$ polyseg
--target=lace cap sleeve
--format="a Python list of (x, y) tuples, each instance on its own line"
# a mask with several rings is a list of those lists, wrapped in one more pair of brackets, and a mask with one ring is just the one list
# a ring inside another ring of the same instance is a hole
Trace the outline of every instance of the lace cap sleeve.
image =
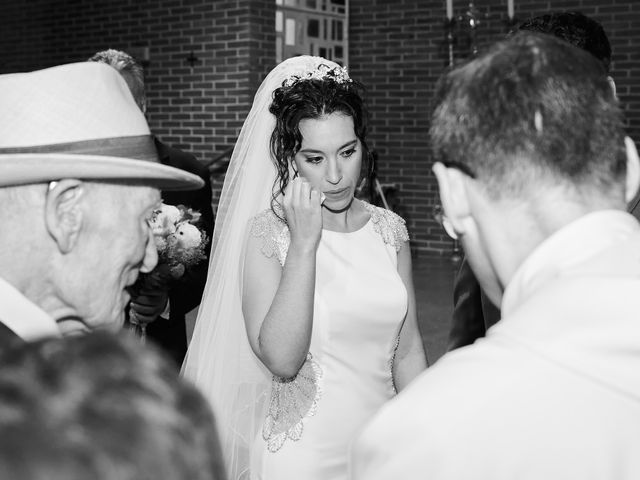
[(382, 238), (384, 242), (394, 247), (397, 253), (405, 242), (409, 240), (409, 234), (407, 229), (405, 220), (401, 217), (392, 211), (363, 202), (364, 206), (369, 211), (374, 229)]
[(284, 265), (290, 242), (290, 237), (289, 230), (285, 222), (278, 217), (271, 209), (267, 209), (257, 215), (252, 219), (250, 230), (252, 236), (262, 239), (261, 253), (270, 258), (275, 255), (281, 265)]

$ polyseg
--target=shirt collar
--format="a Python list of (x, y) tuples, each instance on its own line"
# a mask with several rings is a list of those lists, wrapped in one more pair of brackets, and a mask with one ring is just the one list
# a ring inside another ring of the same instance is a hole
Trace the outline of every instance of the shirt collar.
[(60, 332), (54, 319), (52, 318), (38, 306), (33, 303), (4, 279), (0, 278), (0, 297), (2, 300), (0, 303), (0, 321), (13, 331), (17, 335), (25, 341), (33, 341), (45, 337), (60, 337)]
[(634, 217), (622, 211), (614, 210), (605, 210), (590, 213), (570, 223), (553, 234), (541, 243), (525, 260), (520, 266), (505, 289), (501, 305), (502, 317), (506, 318), (539, 288), (553, 279), (572, 266), (580, 263), (597, 253), (627, 238), (633, 232), (638, 232), (638, 222)]

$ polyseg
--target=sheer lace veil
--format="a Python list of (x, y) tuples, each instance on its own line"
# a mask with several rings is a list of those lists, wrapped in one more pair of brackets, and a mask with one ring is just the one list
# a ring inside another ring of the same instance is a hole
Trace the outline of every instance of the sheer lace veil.
[(275, 118), (269, 111), (273, 93), (286, 79), (313, 71), (322, 63), (334, 68), (336, 64), (320, 57), (301, 56), (285, 60), (270, 72), (256, 93), (252, 107), (244, 123), (233, 152), (225, 179), (217, 212), (207, 284), (186, 358), (182, 369), (183, 375), (194, 382), (210, 400), (216, 416), (224, 456), (230, 480), (249, 479), (250, 449), (262, 424), (271, 378), (270, 374), (253, 353), (247, 339), (241, 307), (244, 248), (247, 227), (251, 218), (263, 210), (269, 208), (276, 171), (270, 152), (270, 137), (275, 125)]

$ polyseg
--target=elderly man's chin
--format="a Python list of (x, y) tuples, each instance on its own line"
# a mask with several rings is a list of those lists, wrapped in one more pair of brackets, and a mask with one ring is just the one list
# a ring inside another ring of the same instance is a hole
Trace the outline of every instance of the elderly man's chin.
[(87, 321), (77, 317), (61, 319), (57, 321), (58, 328), (63, 336), (82, 335), (90, 332), (96, 330), (116, 332), (123, 328), (125, 319), (124, 310), (117, 313), (113, 313), (108, 316), (106, 315), (99, 319), (94, 319)]

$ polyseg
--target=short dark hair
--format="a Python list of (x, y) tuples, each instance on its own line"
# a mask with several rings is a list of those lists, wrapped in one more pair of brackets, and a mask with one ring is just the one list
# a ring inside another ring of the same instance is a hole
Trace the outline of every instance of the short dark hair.
[(124, 334), (117, 336), (104, 332), (93, 332), (88, 335), (45, 340), (20, 346), (1, 352), (0, 361), (0, 477), (15, 480), (79, 480), (83, 479), (110, 480), (131, 480), (145, 478), (173, 480), (179, 478), (208, 480), (223, 479), (224, 475), (214, 420), (208, 404), (195, 387), (181, 378), (167, 359)]
[(367, 137), (369, 122), (369, 114), (363, 99), (363, 86), (353, 79), (347, 82), (334, 79), (330, 73), (321, 79), (305, 79), (281, 86), (275, 90), (269, 110), (276, 118), (276, 125), (271, 135), (270, 149), (277, 171), (272, 200), (272, 207), (279, 195), (283, 193), (289, 181), (289, 164), (301, 147), (302, 137), (299, 127), (301, 121), (307, 119), (315, 119), (334, 113), (340, 113), (353, 118), (355, 135), (361, 141), (363, 169), (365, 173), (371, 168)]
[(579, 12), (557, 12), (537, 16), (521, 23), (517, 28), (518, 31), (529, 31), (550, 34), (590, 53), (596, 58), (601, 61), (607, 73), (610, 71), (612, 50), (607, 36), (602, 25), (595, 20)]
[(623, 195), (623, 177), (626, 171), (622, 115), (601, 63), (588, 53), (550, 35), (520, 32), (505, 40), (496, 43), (484, 54), (453, 70), (441, 78), (436, 89), (436, 98), (430, 133), (435, 160), (454, 165), (462, 165), (484, 183), (493, 198), (509, 195), (514, 198), (541, 179), (564, 183), (577, 188), (597, 188), (600, 193)]

